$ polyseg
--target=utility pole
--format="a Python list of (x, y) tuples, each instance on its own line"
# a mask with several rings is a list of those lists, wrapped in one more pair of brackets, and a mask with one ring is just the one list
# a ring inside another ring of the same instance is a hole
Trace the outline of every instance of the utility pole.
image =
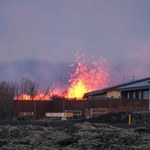
[(65, 112), (65, 100), (63, 100), (63, 112)]
[(33, 102), (34, 100), (33, 104), (34, 102), (34, 120), (36, 120), (36, 100), (34, 98)]
[(125, 82), (124, 79), (124, 75), (123, 78), (123, 84)]
[(149, 89), (149, 112), (150, 110), (150, 81), (148, 81)]
[(135, 76), (133, 74), (132, 78), (133, 82), (135, 80)]

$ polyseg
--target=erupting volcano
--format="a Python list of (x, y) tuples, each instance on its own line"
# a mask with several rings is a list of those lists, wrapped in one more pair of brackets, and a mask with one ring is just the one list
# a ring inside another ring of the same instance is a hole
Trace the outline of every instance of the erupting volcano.
[[(109, 83), (109, 79), (108, 68), (106, 67), (106, 63), (102, 59), (96, 60), (94, 60), (94, 57), (88, 58), (83, 54), (78, 53), (74, 56), (76, 57), (76, 61), (75, 63), (70, 65), (70, 70), (74, 70), (71, 72), (69, 72), (69, 85), (67, 90), (62, 91), (61, 88), (58, 87), (54, 90), (45, 94), (41, 93), (36, 95), (33, 97), (27, 94), (23, 94), (16, 97), (15, 96), (15, 100), (50, 100), (52, 96), (56, 95), (60, 97), (64, 97), (70, 99), (74, 99), (79, 100), (77, 99), (82, 99), (84, 93), (94, 90), (106, 87)], [(68, 92), (63, 92), (66, 91)]]
[(66, 97), (69, 98), (83, 98), (81, 97), (85, 94), (84, 93), (101, 88), (103, 88), (107, 86), (109, 81), (109, 77), (108, 70), (103, 60), (101, 59), (96, 61), (92, 61), (92, 60), (86, 58), (85, 55), (78, 53), (76, 55), (76, 60), (77, 66), (73, 64), (69, 66), (74, 67), (76, 67), (74, 72), (70, 74), (70, 79), (69, 81), (70, 85), (67, 91), (67, 93)]

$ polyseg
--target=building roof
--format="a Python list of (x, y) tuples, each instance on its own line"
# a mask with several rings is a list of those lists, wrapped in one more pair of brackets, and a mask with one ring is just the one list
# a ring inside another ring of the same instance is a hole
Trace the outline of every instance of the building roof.
[(134, 80), (124, 83), (111, 86), (101, 89), (89, 92), (84, 94), (83, 98), (87, 98), (85, 97), (96, 95), (103, 94), (109, 91), (116, 90), (121, 91), (135, 89), (148, 88), (150, 84), (150, 82), (147, 81), (150, 81), (150, 77), (147, 78), (139, 79), (138, 80)]

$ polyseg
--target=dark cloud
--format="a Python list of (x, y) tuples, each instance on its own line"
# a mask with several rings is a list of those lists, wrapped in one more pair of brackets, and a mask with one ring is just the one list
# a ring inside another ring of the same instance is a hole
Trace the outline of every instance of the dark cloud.
[(9, 81), (19, 80), (22, 78), (27, 78), (31, 79), (40, 85), (44, 87), (50, 86), (57, 87), (57, 86), (61, 87), (65, 89), (68, 85), (68, 79), (69, 77), (67, 73), (69, 69), (69, 64), (61, 63), (56, 63), (54, 64), (46, 62), (42, 62), (35, 60), (25, 60), (27, 61), (22, 61), (11, 63), (1, 63), (0, 66), (0, 71), (1, 73), (0, 80), (11, 80)]

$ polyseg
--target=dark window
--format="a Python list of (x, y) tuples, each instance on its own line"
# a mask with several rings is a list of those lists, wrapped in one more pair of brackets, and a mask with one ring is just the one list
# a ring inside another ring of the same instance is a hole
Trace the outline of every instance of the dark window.
[(143, 99), (149, 99), (149, 91), (143, 91)]
[(136, 97), (136, 92), (133, 92), (133, 99), (137, 98)]
[(127, 99), (131, 98), (130, 97), (130, 95), (128, 91), (127, 93)]
[(138, 94), (138, 99), (142, 99), (142, 91), (139, 91)]

